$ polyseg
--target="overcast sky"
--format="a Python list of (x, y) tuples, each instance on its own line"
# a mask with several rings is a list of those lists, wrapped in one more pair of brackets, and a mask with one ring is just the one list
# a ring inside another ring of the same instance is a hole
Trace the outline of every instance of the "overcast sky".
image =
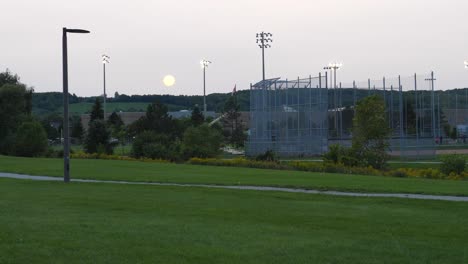
[[(345, 64), (337, 79), (344, 82), (378, 79), (384, 76), (410, 75), (435, 71), (437, 80), (436, 90), (468, 86), (468, 70), (463, 69), (463, 61), (468, 58), (468, 0), (462, 0), (214, 0), (135, 0), (131, 1), (111, 0), (1, 0), (0, 70), (7, 68), (21, 76), (23, 82), (34, 87), (36, 92), (62, 91), (61, 36), (62, 27), (89, 29), (93, 33), (85, 35), (69, 34), (69, 78), (70, 92), (83, 96), (102, 94), (102, 70), (101, 55), (105, 53), (111, 57), (108, 67), (108, 96), (116, 92), (128, 94), (203, 94), (202, 73), (199, 62), (203, 57), (213, 62), (207, 71), (207, 93), (231, 91), (236, 83), (238, 89), (248, 89), (250, 84), (261, 79), (261, 50), (255, 45), (255, 32), (265, 31), (273, 33), (273, 47), (266, 52), (266, 77), (294, 78), (315, 75), (330, 61), (340, 61)], [(167, 73), (176, 77), (176, 85), (170, 88), (164, 87), (161, 80)]]

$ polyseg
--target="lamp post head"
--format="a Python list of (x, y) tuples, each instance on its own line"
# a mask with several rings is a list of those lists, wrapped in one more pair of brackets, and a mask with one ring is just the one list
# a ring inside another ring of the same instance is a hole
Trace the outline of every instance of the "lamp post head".
[(64, 27), (64, 29), (63, 27), (64, 32), (69, 33), (81, 33), (83, 34), (90, 33), (90, 31), (82, 29), (69, 29)]
[(341, 68), (342, 66), (343, 68), (343, 63), (333, 62), (334, 63), (329, 63), (328, 68), (329, 69), (333, 69), (337, 70)]
[(200, 66), (201, 64), (202, 69), (204, 69), (208, 67), (208, 65), (212, 63), (211, 61), (208, 61), (204, 59), (200, 61)]
[(102, 62), (103, 64), (107, 64), (111, 62), (109, 61), (110, 57), (104, 54), (103, 56), (102, 54)]
[(256, 34), (256, 42), (260, 48), (271, 48), (271, 44), (268, 43), (274, 42), (273, 41), (272, 37), (273, 35), (271, 33), (263, 32)]

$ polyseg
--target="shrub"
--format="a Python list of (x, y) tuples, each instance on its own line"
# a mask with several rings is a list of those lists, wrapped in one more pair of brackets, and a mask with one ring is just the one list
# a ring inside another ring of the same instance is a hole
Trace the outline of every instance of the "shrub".
[(329, 151), (322, 155), (325, 162), (331, 162), (337, 164), (340, 160), (343, 155), (343, 148), (341, 145), (337, 144), (333, 144), (329, 146)]
[(466, 160), (463, 156), (459, 155), (449, 155), (442, 158), (442, 162), (440, 168), (441, 172), (448, 176), (452, 173), (457, 174), (455, 175), (460, 175), (464, 172), (466, 165)]
[(272, 150), (267, 150), (266, 152), (257, 156), (256, 156), (255, 160), (258, 161), (279, 162), (275, 152)]
[(221, 144), (223, 138), (220, 132), (217, 130), (208, 126), (207, 124), (203, 124), (197, 127), (191, 127), (186, 130), (183, 136), (183, 140), (182, 151), (185, 158), (188, 159), (192, 157), (207, 158), (211, 158), (216, 156), (220, 154), (220, 150)]
[(164, 134), (160, 134), (153, 131), (144, 131), (137, 136), (134, 141), (132, 147), (132, 155), (136, 158), (141, 158), (143, 157), (153, 159), (164, 159), (173, 161), (177, 160), (180, 155), (180, 144), (177, 142), (171, 140), (170, 137)]
[(15, 149), (15, 154), (19, 156), (31, 157), (39, 155), (43, 153), (47, 150), (47, 136), (45, 131), (43, 127), (39, 122), (35, 121), (25, 122), (19, 126), (16, 136)]
[(89, 122), (89, 126), (85, 140), (84, 147), (87, 153), (101, 153), (112, 154), (115, 144), (110, 143), (110, 131), (107, 129), (106, 124), (103, 120), (94, 120)]

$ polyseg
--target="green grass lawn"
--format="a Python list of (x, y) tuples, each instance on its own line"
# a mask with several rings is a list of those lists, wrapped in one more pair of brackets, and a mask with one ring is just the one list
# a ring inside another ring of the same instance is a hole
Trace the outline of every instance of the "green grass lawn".
[[(365, 192), (393, 192), (416, 193), (456, 195), (468, 196), (468, 181), (432, 180), (426, 179), (352, 175), (271, 170), (243, 168), (203, 166), (181, 164), (140, 162), (130, 161), (96, 160), (89, 160), (71, 159), (71, 178), (113, 180), (159, 182), (182, 183), (199, 183), (229, 185), (250, 185), (295, 187), (326, 190), (343, 190)], [(44, 175), (61, 177), (63, 173), (63, 164), (61, 159), (24, 158), (0, 156), (0, 171), (36, 175)]]
[(244, 263), (412, 263), (468, 263), (468, 224), (468, 203), (398, 199), (336, 197), (317, 195), (179, 187), (145, 186), (136, 186), (109, 184), (38, 182), (24, 180), (0, 179), (0, 263)]

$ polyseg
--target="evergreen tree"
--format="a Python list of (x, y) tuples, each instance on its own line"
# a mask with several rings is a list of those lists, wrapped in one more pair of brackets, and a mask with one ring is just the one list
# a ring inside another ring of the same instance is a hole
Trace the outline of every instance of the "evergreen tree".
[(204, 118), (203, 114), (198, 106), (199, 105), (195, 105), (195, 106), (192, 112), (191, 117), (191, 122), (193, 126), (198, 126), (204, 123)]
[(224, 116), (223, 122), (225, 126), (229, 128), (226, 134), (227, 134), (228, 142), (237, 146), (243, 146), (246, 138), (245, 134), (244, 134), (242, 125), (239, 121), (240, 113), (239, 114), (240, 107), (236, 100), (236, 96), (234, 95), (229, 97), (224, 106), (223, 112)]
[(94, 120), (89, 122), (89, 126), (88, 131), (86, 135), (84, 147), (87, 153), (100, 153), (113, 154), (113, 146), (110, 142), (110, 136), (111, 136), (110, 132), (107, 128), (105, 122), (102, 120)]
[(95, 120), (103, 120), (104, 118), (104, 113), (100, 99), (101, 98), (96, 98), (90, 115), (90, 123)]
[(108, 124), (112, 127), (116, 129), (119, 129), (123, 127), (124, 125), (123, 121), (119, 115), (115, 112), (113, 112), (109, 117), (107, 121)]

